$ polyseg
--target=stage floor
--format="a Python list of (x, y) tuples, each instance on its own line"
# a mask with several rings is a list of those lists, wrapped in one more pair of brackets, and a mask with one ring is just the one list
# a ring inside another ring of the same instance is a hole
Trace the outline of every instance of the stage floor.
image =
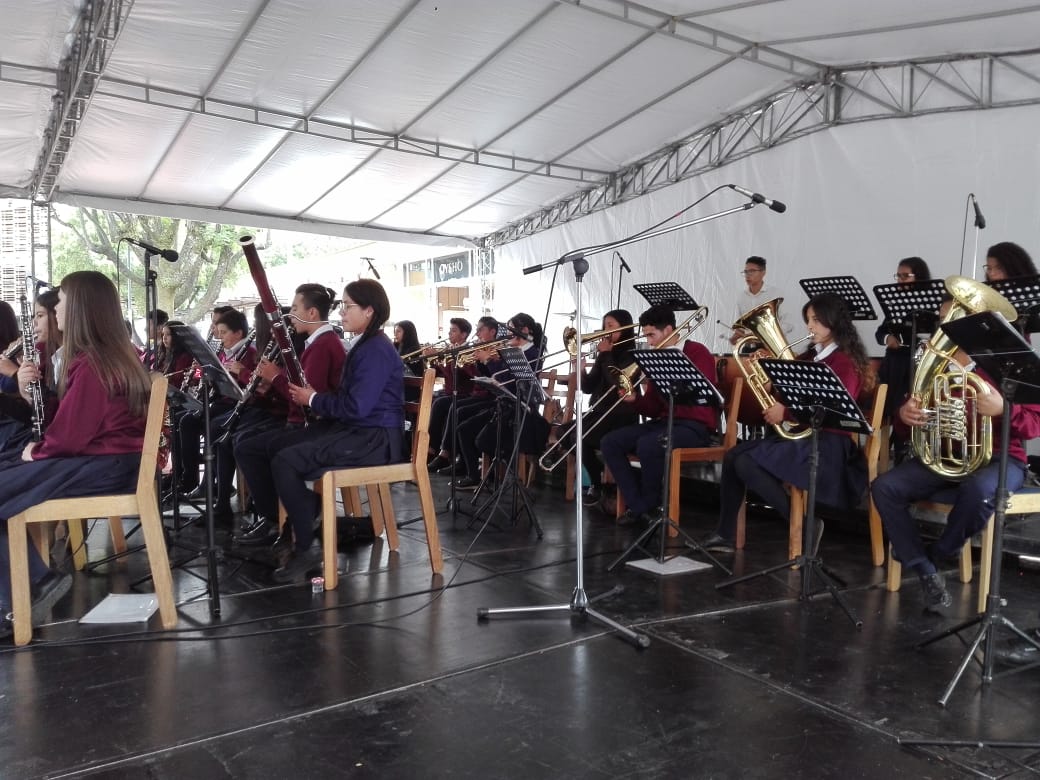
[[(914, 643), (973, 614), (975, 588), (948, 577), (955, 606), (947, 618), (924, 614), (917, 580), (911, 574), (898, 594), (884, 590), (884, 569), (871, 567), (866, 533), (849, 533), (849, 523), (828, 523), (820, 553), (847, 584), (843, 594), (864, 625), (858, 630), (826, 593), (804, 604), (797, 599), (799, 575), (788, 570), (720, 591), (717, 569), (661, 578), (623, 567), (608, 573), (605, 567), (636, 535), (594, 509), (586, 511), (584, 585), (590, 597), (622, 587), (594, 604), (595, 609), (650, 636), (650, 647), (640, 651), (603, 627), (565, 611), (477, 621), (478, 607), (568, 605), (576, 582), (574, 509), (556, 488), (533, 491), (544, 538), (539, 540), (524, 516), (515, 525), (501, 512), (489, 528), (443, 511), (439, 524), (446, 559), (443, 577), (431, 576), (421, 522), (405, 527), (397, 554), (382, 541), (343, 547), (346, 572), (337, 591), (312, 595), (311, 586), (271, 587), (268, 564), (226, 557), (220, 567), (222, 616), (210, 617), (202, 559), (174, 571), (181, 619), (174, 633), (131, 626), (84, 626), (75, 621), (110, 592), (126, 592), (145, 570), (143, 553), (75, 575), (74, 587), (27, 649), (0, 648), (0, 773), (5, 778), (92, 776), (172, 778), (449, 777), (851, 778), (1032, 777), (1040, 770), (1040, 751), (1031, 748), (903, 747), (899, 738), (1040, 742), (1040, 671), (1033, 669), (982, 685), (978, 667), (972, 663), (945, 708), (936, 703), (966, 649), (956, 637), (916, 651)], [(781, 562), (786, 556), (786, 523), (752, 512), (745, 552), (718, 557), (739, 574)], [(1005, 567), (1006, 613), (1023, 628), (1037, 625), (1040, 578), (1009, 559)], [(713, 528), (712, 495), (684, 494), (683, 528), (699, 537)], [(399, 520), (419, 515), (414, 487), (397, 485), (394, 494)], [(98, 561), (108, 553), (107, 525), (99, 522), (90, 535), (90, 559)], [(447, 480), (434, 477), (439, 509), (445, 507)], [(203, 540), (202, 530), (190, 528), (180, 536), (188, 544)]]

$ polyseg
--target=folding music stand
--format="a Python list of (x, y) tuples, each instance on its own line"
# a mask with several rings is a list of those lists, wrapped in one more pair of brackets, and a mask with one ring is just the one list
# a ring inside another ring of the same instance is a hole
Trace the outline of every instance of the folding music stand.
[(634, 289), (640, 293), (651, 306), (664, 305), (674, 311), (693, 311), (700, 307), (688, 292), (675, 282), (652, 282), (633, 285)]
[(946, 292), (944, 279), (932, 279), (918, 282), (878, 285), (873, 288), (876, 297), (881, 306), (885, 319), (897, 322), (910, 322), (915, 333), (920, 330), (919, 321), (926, 316), (937, 321), (939, 307)]
[[(607, 567), (608, 572), (638, 549), (650, 557), (637, 561), (628, 561), (627, 565), (661, 575), (685, 573), (708, 568), (713, 565), (728, 575), (733, 573), (707, 551), (701, 544), (681, 529), (675, 519), (667, 516), (670, 494), (669, 489), (672, 464), (674, 409), (676, 397), (684, 404), (720, 407), (723, 402), (721, 394), (707, 379), (685, 353), (676, 349), (649, 349), (633, 351), (632, 356), (641, 370), (661, 393), (668, 398), (668, 413), (666, 433), (664, 438), (665, 464), (662, 486), (663, 503), (655, 508), (653, 518), (647, 529)], [(682, 536), (687, 545), (701, 552), (710, 560), (711, 564), (692, 561), (680, 555), (666, 556), (667, 530), (670, 526)], [(660, 530), (659, 550), (656, 556), (642, 545)]]
[(243, 391), (221, 363), (209, 345), (192, 326), (184, 325), (174, 325), (169, 327), (173, 335), (197, 362), (202, 372), (199, 401), (202, 407), (203, 421), (204, 482), (206, 491), (207, 565), (207, 584), (210, 597), (210, 613), (214, 616), (220, 615), (219, 581), (217, 571), (218, 549), (215, 538), (214, 498), (213, 493), (214, 460), (213, 445), (210, 433), (210, 407), (211, 393), (215, 389), (225, 396), (237, 402), (243, 399)]
[(794, 566), (799, 568), (801, 579), (800, 600), (807, 600), (819, 591), (812, 591), (813, 577), (817, 578), (858, 629), (863, 623), (855, 617), (838, 588), (839, 578), (825, 567), (817, 555), (815, 505), (819, 458), (818, 441), (819, 431), (825, 427), (851, 433), (870, 434), (872, 430), (856, 403), (832, 369), (824, 363), (815, 361), (762, 359), (759, 363), (771, 381), (772, 392), (798, 420), (811, 426), (808, 490), (803, 536), (802, 554), (782, 563), (757, 572), (725, 580), (715, 586), (721, 588)]
[(832, 276), (802, 279), (799, 283), (809, 298), (828, 292), (837, 294), (845, 300), (853, 320), (876, 320), (877, 316), (865, 291), (856, 278), (852, 276)]
[(1040, 288), (1040, 276), (1034, 275), (995, 281), (988, 284), (1011, 302), (1020, 316), (1016, 321), (1022, 332), (1035, 332), (1040, 331)]
[[(529, 493), (518, 476), (518, 460), (524, 422), (532, 405), (546, 401), (546, 395), (523, 350), (515, 347), (505, 347), (497, 351), (513, 381), (515, 393), (511, 392), (502, 384), (493, 380), (481, 384), (489, 388), (499, 400), (513, 400), (514, 415), (513, 430), (514, 438), (509, 458), (506, 463), (504, 478), (493, 493), (476, 510), (475, 517), (479, 517), (491, 506), (488, 520), (498, 511), (501, 501), (507, 490), (511, 490), (511, 520), (514, 525), (519, 517), (520, 503), (526, 511), (539, 539), (543, 537), (543, 531), (534, 510)], [(501, 457), (501, 444), (496, 436), (495, 462)]]
[[(958, 319), (941, 326), (944, 332), (984, 370), (992, 380), (999, 381), (1003, 400), (998, 480), (994, 501), (993, 536), (990, 583), (985, 612), (921, 642), (917, 647), (921, 648), (975, 625), (979, 627), (951, 681), (938, 701), (944, 706), (981, 645), (983, 649), (982, 668), (982, 681), (987, 684), (993, 680), (994, 634), (996, 628), (1002, 626), (1040, 650), (1040, 642), (1020, 629), (1001, 613), (1002, 603), (1000, 592), (1004, 524), (1008, 507), (1007, 472), (1011, 409), (1012, 402), (1027, 403), (1040, 403), (1040, 359), (1024, 339), (1000, 313), (984, 312)], [(1012, 674), (1032, 667), (1024, 666), (1004, 673)], [(1040, 747), (1040, 742), (1033, 742), (1030, 747)], [(933, 742), (915, 744), (943, 744)]]

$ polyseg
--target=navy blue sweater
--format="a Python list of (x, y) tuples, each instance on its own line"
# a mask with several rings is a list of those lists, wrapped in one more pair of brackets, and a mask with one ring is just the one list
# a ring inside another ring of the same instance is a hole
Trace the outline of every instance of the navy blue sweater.
[(374, 427), (403, 429), (404, 421), (403, 364), (394, 346), (384, 333), (380, 332), (364, 339), (350, 350), (344, 365), (342, 377), (336, 392), (322, 392), (314, 395), (311, 405), (316, 414), (324, 418), (334, 418), (347, 425), (362, 427)]

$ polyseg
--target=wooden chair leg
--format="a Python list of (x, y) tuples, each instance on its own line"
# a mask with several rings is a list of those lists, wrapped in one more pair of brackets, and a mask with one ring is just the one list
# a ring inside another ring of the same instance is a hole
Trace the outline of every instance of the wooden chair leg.
[(972, 581), (973, 573), (973, 566), (971, 541), (969, 538), (962, 547), (959, 557), (958, 573), (960, 582), (967, 584)]
[(338, 541), (336, 508), (335, 503), (335, 489), (330, 475), (323, 475), (320, 486), (322, 530), (323, 558), (324, 565), (323, 569), (324, 585), (326, 590), (334, 590), (338, 585), (337, 554)]
[(154, 590), (158, 601), (161, 623), (164, 629), (171, 629), (177, 625), (177, 613), (173, 593), (172, 578), (161, 518), (157, 506), (149, 505), (139, 507), (141, 528), (145, 543)]
[(885, 553), (883, 529), (880, 516), (875, 506), (872, 498), (868, 498), (868, 514), (872, 561), (874, 566), (878, 567), (884, 565), (885, 559)]
[(901, 584), (901, 563), (895, 559), (892, 553), (891, 545), (889, 545), (889, 550), (887, 571), (886, 578), (886, 587), (888, 591), (893, 592), (899, 591)]
[(793, 559), (802, 554), (803, 527), (805, 511), (805, 492), (792, 486), (790, 496), (789, 541), (789, 558)]
[(108, 518), (113, 545), (113, 552), (116, 554), (124, 554), (127, 550), (127, 544), (122, 522), (122, 517), (113, 516)]
[(992, 517), (981, 533), (980, 568), (978, 594), (978, 612), (985, 612), (992, 571), (992, 557), (994, 537), (994, 521)]
[[(668, 518), (678, 526), (680, 522), (679, 511), (680, 513), (680, 474), (681, 458), (679, 453), (673, 451), (671, 455), (671, 462), (669, 480), (669, 491)], [(676, 538), (679, 536), (677, 528), (669, 525), (667, 531), (669, 537)]]
[(373, 526), (373, 533), (376, 538), (383, 536), (385, 529), (385, 509), (382, 503), (382, 499), (378, 483), (365, 486), (369, 504), (369, 513)]
[(738, 511), (736, 523), (736, 537), (734, 541), (735, 548), (739, 550), (745, 548), (746, 538), (746, 523), (747, 505), (746, 500), (742, 502)]
[(34, 544), (38, 553), (45, 564), (50, 565), (50, 551), (51, 543), (50, 524), (35, 523), (28, 526), (28, 533)]
[(14, 617), (14, 643), (18, 646), (28, 644), (32, 637), (31, 606), (31, 595), (28, 562), (28, 537), (26, 523), (12, 517), (8, 522), (9, 549), (12, 603), (11, 605)]
[(436, 511), (432, 494), (432, 489), (428, 472), (421, 465), (416, 468), (415, 481), (418, 488), (426, 533), (431, 569), (436, 574), (440, 574), (443, 569), (443, 556), (439, 538), (439, 529), (437, 524)]
[(360, 488), (357, 486), (341, 487), (340, 492), (345, 514), (348, 516), (358, 517), (363, 514), (363, 506), (360, 494)]
[(87, 563), (87, 553), (85, 541), (85, 521), (81, 519), (71, 519), (67, 523), (69, 543), (73, 558), (74, 569), (81, 572), (85, 567)]
[(397, 551), (399, 548), (399, 539), (395, 514), (393, 508), (392, 497), (389, 483), (381, 483), (378, 487), (378, 494), (383, 513), (383, 522), (385, 527), (388, 546), (391, 551)]

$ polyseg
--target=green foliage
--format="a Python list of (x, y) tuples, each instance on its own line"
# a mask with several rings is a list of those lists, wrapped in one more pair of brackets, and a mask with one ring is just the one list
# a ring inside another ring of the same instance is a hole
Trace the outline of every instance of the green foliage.
[(177, 263), (170, 263), (156, 257), (152, 261), (152, 270), (156, 273), (158, 306), (188, 323), (202, 319), (220, 297), (223, 286), (239, 277), (247, 267), (238, 243), (239, 236), (256, 231), (243, 227), (78, 208), (65, 215), (55, 214), (55, 220), (68, 230), (57, 237), (53, 255), (52, 282), (57, 284), (64, 275), (75, 270), (97, 270), (120, 282), (121, 296), (125, 297), (128, 280), (132, 286), (135, 311), (131, 313), (131, 317), (142, 316), (144, 301), (144, 267), (140, 249), (119, 242), (120, 237), (129, 236), (161, 248), (175, 248), (181, 256)]

